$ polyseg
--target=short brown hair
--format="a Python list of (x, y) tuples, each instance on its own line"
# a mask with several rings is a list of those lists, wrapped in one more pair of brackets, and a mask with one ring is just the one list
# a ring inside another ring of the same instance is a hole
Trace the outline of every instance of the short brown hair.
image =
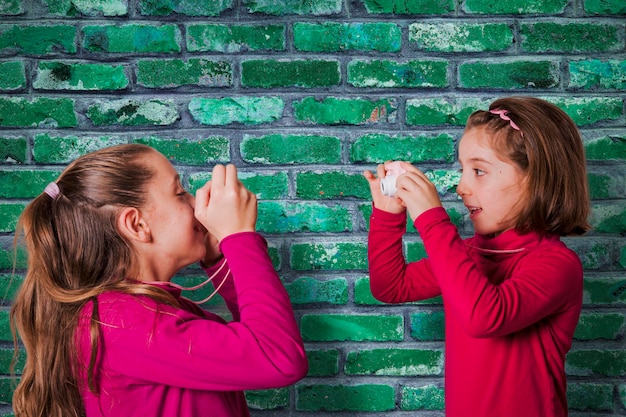
[(481, 127), (491, 134), (491, 145), (498, 154), (517, 165), (527, 177), (524, 203), (519, 212), (515, 227), (523, 233), (531, 231), (561, 235), (581, 235), (591, 228), (588, 222), (590, 211), (590, 205), (584, 148), (580, 134), (573, 120), (562, 110), (555, 105), (544, 100), (532, 97), (506, 97), (493, 101), (488, 110), (504, 110), (519, 130), (513, 128), (510, 122), (488, 111), (476, 111), (468, 119), (466, 129)]

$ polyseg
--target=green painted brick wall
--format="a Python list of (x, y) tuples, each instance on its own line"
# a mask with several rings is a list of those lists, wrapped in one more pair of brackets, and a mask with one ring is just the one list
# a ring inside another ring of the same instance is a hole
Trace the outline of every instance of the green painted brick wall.
[[(11, 415), (11, 394), (26, 356), (21, 351), (14, 375), (9, 368), (13, 348), (7, 314), (27, 264), (23, 249), (12, 250), (16, 220), (27, 203), (72, 160), (89, 151), (120, 143), (146, 143), (168, 156), (192, 192), (204, 184), (214, 163), (236, 163), (243, 181), (259, 198), (258, 228), (269, 241), (270, 256), (289, 293), (306, 345), (311, 370), (305, 379), (287, 388), (245, 392), (254, 416), (396, 416), (444, 417), (444, 312), (441, 298), (399, 305), (386, 305), (375, 300), (370, 292), (366, 258), (368, 222), (371, 206), (362, 171), (388, 159), (406, 159), (422, 168), (437, 187), (448, 213), (464, 236), (472, 235), (471, 223), (457, 197), (456, 146), (468, 116), (501, 95), (535, 95), (557, 104), (573, 118), (583, 134), (588, 164), (594, 230), (582, 237), (564, 239), (581, 257), (585, 270), (583, 310), (566, 366), (571, 417), (626, 416), (626, 3), (622, 0), (321, 0), (299, 1), (243, 0), (0, 0), (0, 204), (0, 415)], [(409, 223), (404, 248), (410, 261), (426, 256), (418, 235)], [(174, 277), (177, 282), (191, 286), (203, 279), (200, 269), (191, 266)], [(229, 318), (222, 299), (217, 297), (204, 306)], [(185, 294), (194, 300), (206, 298), (208, 289)]]

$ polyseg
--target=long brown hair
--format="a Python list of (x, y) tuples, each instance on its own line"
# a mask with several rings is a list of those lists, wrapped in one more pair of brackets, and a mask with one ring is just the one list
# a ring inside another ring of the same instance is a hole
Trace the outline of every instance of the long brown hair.
[[(510, 121), (488, 111), (476, 111), (469, 117), (466, 128), (483, 127), (490, 135), (490, 142), (496, 152), (519, 167), (526, 176), (526, 189), (515, 227), (523, 233), (533, 231), (564, 236), (583, 234), (591, 228), (588, 222), (590, 211), (590, 203), (584, 146), (579, 132), (573, 120), (562, 110), (555, 105), (541, 99), (530, 97), (507, 97), (496, 100), (490, 105), (489, 110), (504, 110)], [(518, 129), (512, 128), (511, 120)]]
[[(26, 352), (26, 361), (20, 382), (14, 393), (13, 408), (17, 417), (72, 417), (85, 415), (79, 384), (79, 375), (88, 375), (88, 388), (96, 393), (97, 389), (93, 374), (99, 335), (97, 297), (101, 292), (113, 290), (146, 295), (167, 303), (173, 302), (166, 292), (150, 286), (140, 285), (124, 278), (132, 277), (134, 263), (132, 248), (116, 228), (116, 218), (123, 207), (142, 207), (145, 203), (146, 187), (154, 175), (142, 157), (155, 150), (145, 145), (131, 144), (110, 147), (80, 157), (66, 168), (56, 182), (60, 191), (55, 198), (43, 192), (26, 207), (19, 220), (15, 239), (17, 245), (22, 238), (28, 254), (27, 271), (22, 285), (11, 308), (11, 319), (17, 354), (18, 338), (23, 342)], [(84, 354), (78, 351), (76, 336), (79, 313), (88, 301), (94, 306), (90, 325), (91, 353)]]

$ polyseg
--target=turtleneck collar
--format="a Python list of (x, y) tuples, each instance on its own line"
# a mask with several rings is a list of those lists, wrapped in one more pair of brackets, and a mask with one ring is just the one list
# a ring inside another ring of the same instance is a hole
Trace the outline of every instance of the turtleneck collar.
[(482, 252), (487, 253), (516, 253), (528, 250), (540, 244), (541, 241), (545, 239), (551, 240), (558, 239), (558, 236), (544, 235), (534, 232), (522, 234), (516, 229), (510, 229), (495, 237), (490, 237), (476, 234), (473, 238), (466, 241), (469, 246)]

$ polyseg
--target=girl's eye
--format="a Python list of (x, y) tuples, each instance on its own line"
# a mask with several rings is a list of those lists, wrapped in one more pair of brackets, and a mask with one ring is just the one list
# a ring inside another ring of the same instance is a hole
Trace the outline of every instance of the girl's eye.
[(485, 171), (484, 171), (480, 169), (474, 169), (474, 171), (476, 175), (477, 176), (481, 176), (485, 174)]

